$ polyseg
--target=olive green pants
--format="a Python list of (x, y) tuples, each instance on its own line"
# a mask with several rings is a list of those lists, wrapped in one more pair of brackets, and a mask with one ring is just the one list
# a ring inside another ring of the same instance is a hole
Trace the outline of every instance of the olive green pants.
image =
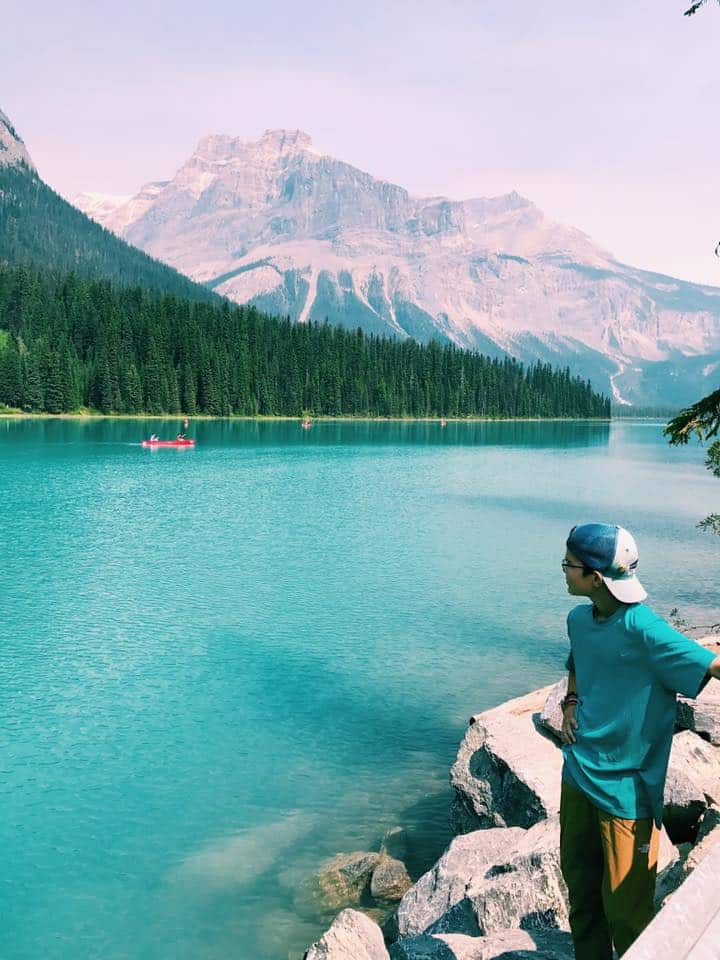
[(621, 957), (654, 916), (654, 896), (660, 834), (651, 818), (635, 820), (621, 819), (597, 808), (581, 793), (562, 781), (560, 819), (561, 827), (561, 868), (569, 892), (571, 929), (576, 960), (613, 960), (613, 945)]

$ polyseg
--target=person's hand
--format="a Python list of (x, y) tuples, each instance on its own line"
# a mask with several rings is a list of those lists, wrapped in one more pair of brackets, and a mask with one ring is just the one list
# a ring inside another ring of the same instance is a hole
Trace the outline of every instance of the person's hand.
[(568, 704), (563, 711), (563, 720), (561, 730), (561, 738), (564, 744), (571, 744), (576, 742), (575, 730), (577, 729), (578, 725), (575, 715), (576, 711), (576, 704)]

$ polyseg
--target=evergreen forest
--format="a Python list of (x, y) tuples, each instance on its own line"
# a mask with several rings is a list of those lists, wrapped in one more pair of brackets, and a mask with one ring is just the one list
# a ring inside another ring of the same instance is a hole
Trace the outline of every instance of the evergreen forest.
[(432, 341), (424, 345), (316, 323), (301, 324), (265, 316), (252, 307), (240, 307), (221, 300), (191, 300), (181, 296), (81, 277), (77, 273), (43, 272), (23, 265), (0, 267), (0, 404), (26, 411), (61, 413), (87, 408), (105, 413), (244, 415), (332, 415), (400, 417), (610, 417), (610, 400), (594, 391), (589, 383), (541, 362), (525, 368), (514, 359), (499, 360)]

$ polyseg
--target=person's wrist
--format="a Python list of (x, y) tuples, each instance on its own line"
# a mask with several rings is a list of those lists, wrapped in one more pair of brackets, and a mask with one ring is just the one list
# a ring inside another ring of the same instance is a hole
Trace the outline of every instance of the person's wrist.
[(562, 699), (561, 705), (564, 713), (569, 707), (575, 708), (579, 701), (579, 697), (575, 694), (569, 694)]

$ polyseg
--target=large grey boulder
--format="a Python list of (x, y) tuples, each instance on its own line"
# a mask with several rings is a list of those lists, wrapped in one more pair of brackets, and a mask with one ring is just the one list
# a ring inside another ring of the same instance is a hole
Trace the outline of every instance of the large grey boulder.
[(554, 738), (540, 726), (539, 717), (552, 687), (546, 687), (472, 717), (451, 772), (451, 780), (456, 796), (452, 813), (453, 825), (459, 833), (483, 827), (517, 826), (527, 828), (559, 812), (562, 759), (562, 753)]
[(495, 864), (508, 857), (526, 832), (520, 828), (498, 828), (478, 831), (456, 837), (435, 866), (420, 878), (404, 896), (397, 909), (396, 920), (398, 936), (406, 937), (424, 933), (443, 918), (446, 931), (476, 935), (480, 932), (473, 911), (465, 896), (467, 887), (476, 877), (482, 877)]
[(379, 926), (361, 912), (346, 908), (336, 918), (329, 929), (320, 940), (313, 944), (306, 953), (304, 960), (389, 960), (389, 955), (385, 947), (383, 936)]
[(560, 741), (563, 718), (562, 702), (567, 693), (568, 681), (566, 674), (558, 683), (551, 687), (540, 714), (539, 722), (544, 728), (550, 732)]
[(697, 868), (713, 847), (720, 839), (720, 808), (712, 806), (706, 810), (700, 823), (695, 844), (685, 860), (683, 871), (683, 880)]
[(568, 927), (568, 909), (567, 890), (560, 870), (560, 837), (559, 820), (542, 821), (527, 831), (502, 860), (498, 860), (483, 876), (476, 876), (468, 882), (466, 896), (472, 907), (480, 934), (487, 935), (514, 927), (542, 929)]
[[(702, 736), (715, 746), (720, 746), (720, 684), (715, 680), (710, 680), (697, 698), (691, 699), (678, 697), (678, 708), (677, 723), (680, 728), (692, 731)], [(700, 639), (698, 642), (720, 655), (720, 636), (709, 636)]]
[(674, 735), (664, 795), (664, 821), (673, 839), (687, 839), (710, 802), (720, 803), (720, 749), (707, 742), (697, 735), (687, 730)]
[(717, 749), (708, 744), (691, 731), (682, 731), (674, 736), (670, 756), (664, 792), (663, 822), (674, 840), (680, 842), (690, 839), (691, 835), (708, 804), (704, 788), (706, 779), (702, 774), (698, 775), (697, 764), (712, 766), (712, 757), (706, 754)]
[(401, 940), (391, 946), (389, 951), (391, 960), (573, 960), (574, 955), (570, 933), (557, 930), (534, 930), (530, 932), (518, 929), (503, 931), (488, 937), (470, 937), (459, 934), (445, 934), (425, 935)]

